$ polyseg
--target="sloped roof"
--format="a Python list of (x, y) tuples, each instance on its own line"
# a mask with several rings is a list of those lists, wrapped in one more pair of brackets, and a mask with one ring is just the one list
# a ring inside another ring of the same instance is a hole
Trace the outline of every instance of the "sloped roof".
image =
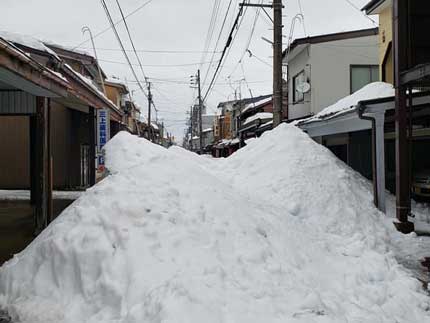
[[(378, 35), (379, 31), (379, 28), (374, 28), (357, 30), (342, 32), (327, 34), (295, 39), (290, 45), (289, 50), (291, 51), (295, 48), (300, 45), (309, 44), (315, 44), (328, 42), (341, 40), (348, 39), (365, 37), (374, 35)], [(289, 49), (285, 49), (283, 55), (285, 56), (288, 50)]]

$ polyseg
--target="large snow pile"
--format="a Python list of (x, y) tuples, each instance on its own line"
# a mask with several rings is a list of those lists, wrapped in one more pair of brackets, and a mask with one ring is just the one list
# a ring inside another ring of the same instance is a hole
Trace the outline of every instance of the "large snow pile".
[(395, 259), (391, 250), (391, 237), (395, 234), (383, 217), (372, 205), (372, 197), (367, 183), (295, 127), (284, 125), (254, 141), (229, 159), (215, 161), (194, 156), (179, 148), (165, 149), (125, 133), (120, 133), (107, 146), (107, 164), (112, 174), (94, 188), (89, 190), (57, 219), (24, 251), (0, 269), (0, 307), (22, 323), (77, 322), (143, 323), (148, 322), (215, 322), (319, 322), (323, 323), (400, 322), (425, 322), (429, 320), (429, 299), (421, 290), (421, 286)]

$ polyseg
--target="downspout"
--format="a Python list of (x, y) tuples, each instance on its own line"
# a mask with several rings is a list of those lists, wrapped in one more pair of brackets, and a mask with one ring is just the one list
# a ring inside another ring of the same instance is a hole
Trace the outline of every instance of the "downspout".
[(367, 107), (360, 102), (357, 109), (358, 117), (362, 120), (371, 121), (372, 125), (372, 175), (373, 179), (374, 201), (375, 206), (381, 211), (385, 213), (386, 212), (385, 197), (385, 169), (384, 124), (384, 117), (366, 116), (365, 115)]

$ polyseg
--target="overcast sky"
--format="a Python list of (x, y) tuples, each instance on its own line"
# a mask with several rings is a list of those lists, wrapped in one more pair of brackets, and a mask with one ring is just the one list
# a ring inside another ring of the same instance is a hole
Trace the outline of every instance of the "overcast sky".
[[(168, 129), (181, 141), (185, 124), (186, 113), (195, 99), (195, 91), (188, 86), (189, 76), (195, 73), (200, 66), (214, 6), (217, 0), (153, 0), (127, 19), (136, 48), (144, 65), (145, 74), (153, 81), (154, 93), (154, 101), (159, 112), (158, 117), (164, 121)], [(77, 46), (89, 37), (81, 32), (82, 26), (89, 26), (95, 35), (109, 26), (105, 13), (99, 0), (1, 0), (0, 5), (2, 16), (0, 23), (0, 30), (22, 33), (67, 46)], [(256, 8), (249, 8), (245, 13), (243, 22), (215, 86), (207, 100), (208, 112), (214, 112), (219, 102), (234, 98), (234, 89), (244, 97), (250, 95), (250, 90), (254, 96), (271, 93), (272, 72), (271, 67), (271, 45), (260, 38), (272, 39), (270, 21), (264, 13), (260, 12), (249, 48), (255, 57), (244, 56), (241, 64), (237, 63), (246, 50), (256, 16)], [(300, 11), (299, 6), (300, 2), (305, 19), (304, 27), (297, 24), (294, 33), (295, 38), (306, 36), (373, 27), (373, 23), (351, 5), (361, 8), (368, 0), (284, 0), (284, 34), (289, 36), (291, 20)], [(105, 74), (129, 81), (129, 87), (134, 90), (135, 98), (146, 115), (147, 105), (144, 96), (140, 93), (130, 70), (115, 38), (113, 32), (109, 31), (95, 38), (98, 55)], [(230, 0), (219, 0), (219, 9), (209, 51), (213, 51)], [(238, 4), (239, 0), (233, 0), (224, 32), (221, 36), (216, 52), (222, 50), (233, 21), (239, 9)], [(201, 65), (203, 82), (210, 66), (210, 71), (202, 90), (205, 93), (220, 54), (215, 52), (213, 65), (208, 64), (213, 56), (209, 52)], [(125, 14), (130, 13), (144, 4), (149, 0), (119, 0)], [(106, 0), (114, 20), (120, 20), (120, 14), (115, 0)], [(117, 27), (127, 49), (132, 49), (123, 24)], [(92, 53), (88, 42), (79, 47)], [(139, 78), (144, 79), (138, 67), (135, 68)], [(136, 58), (129, 52), (131, 60), (136, 64)], [(251, 0), (257, 4), (261, 0)]]

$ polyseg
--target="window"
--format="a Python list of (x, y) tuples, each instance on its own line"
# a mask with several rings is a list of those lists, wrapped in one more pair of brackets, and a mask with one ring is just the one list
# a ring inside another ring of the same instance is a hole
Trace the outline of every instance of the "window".
[(366, 85), (370, 83), (379, 81), (379, 65), (351, 65), (351, 93), (358, 91)]
[(293, 78), (293, 102), (295, 103), (304, 101), (304, 93), (298, 90), (300, 87), (305, 81), (305, 75), (304, 71), (302, 71), (294, 77)]

